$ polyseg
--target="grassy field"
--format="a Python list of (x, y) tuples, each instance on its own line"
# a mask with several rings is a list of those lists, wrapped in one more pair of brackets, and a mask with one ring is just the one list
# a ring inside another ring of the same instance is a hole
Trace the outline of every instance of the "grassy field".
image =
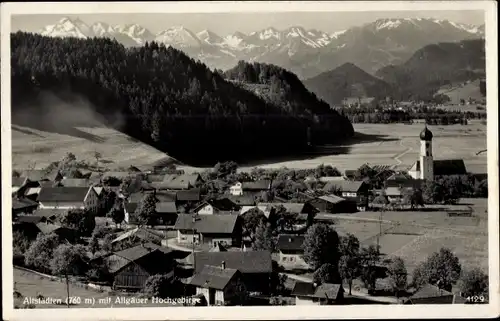
[(463, 83), (453, 86), (446, 86), (440, 89), (436, 94), (444, 94), (450, 97), (450, 103), (456, 105), (460, 104), (460, 99), (468, 100), (470, 96), (473, 99), (480, 100), (484, 99), (480, 91), (479, 85), (480, 81), (476, 80), (464, 85)]
[[(20, 293), (19, 297), (14, 299), (14, 305), (23, 308), (25, 298), (36, 298), (42, 295), (45, 300), (49, 298), (54, 300), (61, 299), (63, 303), (67, 296), (66, 283), (52, 280), (31, 272), (14, 268), (14, 274), (15, 290)], [(173, 304), (165, 303), (153, 303), (150, 297), (146, 303), (119, 303), (116, 301), (118, 297), (123, 298), (132, 298), (133, 296), (129, 294), (122, 294), (116, 295), (98, 291), (91, 288), (87, 289), (86, 288), (70, 284), (70, 297), (80, 298), (81, 304), (70, 305), (70, 308), (104, 308), (143, 307), (157, 307), (174, 306)], [(35, 305), (35, 308), (68, 308), (64, 302), (63, 304), (45, 304)], [(89, 303), (91, 301), (96, 303)]]
[[(384, 224), (382, 228), (384, 232), (379, 240), (382, 253), (389, 255), (399, 256), (404, 259), (410, 273), (418, 263), (426, 259), (428, 255), (437, 251), (442, 247), (448, 247), (458, 256), (463, 266), (470, 267), (477, 266), (488, 272), (488, 224), (487, 199), (463, 199), (461, 203), (470, 205), (473, 209), (473, 217), (448, 217), (447, 213), (443, 211), (422, 212), (416, 211), (401, 212), (389, 211), (383, 213), (383, 220), (390, 221), (395, 225)], [(335, 228), (342, 234), (348, 232), (358, 237), (363, 245), (376, 244), (380, 225), (376, 222), (357, 222), (350, 220), (338, 220)], [(362, 218), (378, 219), (380, 214), (376, 212), (359, 212), (351, 216)]]
[[(69, 152), (75, 154), (77, 159), (95, 163), (94, 152), (98, 151), (102, 156), (101, 165), (111, 169), (133, 165), (140, 167), (149, 165), (158, 160), (168, 157), (165, 153), (138, 141), (116, 130), (100, 126), (76, 127), (69, 131), (44, 131), (17, 125), (12, 125), (12, 153), (13, 168), (42, 168), (54, 161), (60, 160)], [(305, 158), (298, 157), (294, 160), (272, 160), (249, 166), (241, 165), (241, 170), (247, 170), (253, 167), (278, 168), (284, 166), (291, 168), (313, 168), (321, 164), (330, 164), (342, 170), (355, 169), (367, 162), (374, 165), (392, 165), (402, 168), (407, 168), (417, 159), (419, 151), (419, 141), (418, 136), (422, 128), (421, 124), (408, 125), (402, 124), (355, 124), (356, 136), (350, 143), (343, 146), (334, 147), (342, 152), (323, 153)], [(470, 125), (429, 126), (435, 135), (433, 149), (435, 159), (463, 158), (470, 172), (486, 172), (487, 153), (475, 155), (479, 150), (486, 149), (486, 126), (478, 123)], [(200, 168), (179, 166), (189, 172)]]
[[(278, 168), (284, 166), (291, 168), (313, 168), (321, 164), (330, 164), (342, 170), (357, 168), (365, 163), (376, 165), (392, 165), (404, 169), (412, 165), (419, 155), (420, 142), (418, 136), (423, 127), (422, 124), (407, 125), (403, 124), (353, 124), (359, 138), (356, 143), (356, 136), (352, 144), (343, 146), (349, 151), (341, 154), (312, 157), (308, 159), (270, 163), (262, 166), (268, 168)], [(486, 126), (481, 124), (475, 124), (464, 126), (460, 125), (438, 126), (428, 126), (434, 135), (433, 146), (434, 159), (464, 158), (468, 171), (475, 172), (487, 172), (487, 157), (486, 152), (476, 156), (476, 152), (486, 148)]]

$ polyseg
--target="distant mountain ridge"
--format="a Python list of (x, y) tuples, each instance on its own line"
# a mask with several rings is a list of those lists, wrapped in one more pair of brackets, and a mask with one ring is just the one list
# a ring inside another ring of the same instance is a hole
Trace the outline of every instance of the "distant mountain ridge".
[(315, 77), (305, 80), (304, 84), (308, 89), (316, 94), (320, 98), (332, 106), (341, 104), (343, 99), (350, 97), (364, 98), (369, 97), (382, 98), (388, 95), (391, 96), (395, 93), (395, 88), (384, 81), (368, 73), (351, 63), (346, 63), (341, 66), (331, 71), (322, 73)]
[(139, 46), (153, 40), (182, 50), (195, 59), (199, 59), (210, 67), (226, 70), (236, 65), (239, 60), (272, 63), (294, 72), (301, 78), (309, 78), (348, 62), (352, 63), (371, 73), (385, 66), (404, 62), (417, 50), (428, 44), (443, 42), (451, 42), (484, 37), (484, 26), (476, 26), (456, 23), (444, 20), (416, 18), (412, 19), (379, 19), (371, 23), (331, 33), (313, 29), (307, 29), (300, 26), (293, 26), (281, 31), (271, 27), (247, 34), (240, 32), (222, 36), (207, 29), (197, 33), (181, 26), (174, 26), (155, 34), (137, 24), (114, 26), (101, 22), (88, 25), (78, 19), (63, 18), (56, 23), (40, 30), (40, 34), (52, 37), (75, 37), (79, 38), (100, 37), (114, 38), (125, 46)]

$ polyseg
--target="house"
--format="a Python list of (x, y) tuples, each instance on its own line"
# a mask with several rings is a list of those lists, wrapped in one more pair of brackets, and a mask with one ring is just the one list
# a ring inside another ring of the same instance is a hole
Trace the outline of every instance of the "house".
[(243, 215), (249, 211), (254, 209), (258, 209), (259, 210), (268, 218), (273, 214), (275, 213), (275, 209), (273, 206), (269, 205), (258, 205), (254, 206), (243, 206), (240, 211), (239, 214), (239, 215)]
[(325, 183), (341, 181), (343, 181), (347, 180), (347, 178), (343, 176), (322, 176), (324, 177), (319, 177), (318, 181)]
[(278, 236), (277, 246), (279, 255), (278, 263), (286, 269), (294, 270), (299, 269), (307, 270), (311, 267), (304, 261), (303, 256), (304, 252), (303, 245), (305, 237), (302, 235), (290, 235), (282, 234)]
[(136, 291), (141, 290), (144, 286), (146, 281), (150, 276), (158, 274), (165, 274), (174, 277), (174, 271), (175, 263), (170, 250), (161, 248), (152, 244), (144, 244), (113, 253), (104, 259), (108, 266), (113, 279), (113, 289), (118, 290), (128, 290)]
[(345, 170), (344, 174), (344, 178), (345, 177), (349, 180), (354, 180), (356, 176), (357, 172), (357, 170)]
[[(127, 179), (127, 178), (131, 177), (131, 174), (129, 172), (125, 171), (110, 171), (103, 173), (100, 177), (102, 181), (106, 180), (110, 178), (115, 178), (121, 180)], [(93, 174), (91, 177), (94, 176)]]
[(59, 182), (59, 186), (68, 187), (88, 187), (92, 186), (92, 182), (88, 179), (68, 178), (64, 178)]
[(222, 210), (215, 206), (217, 202), (213, 200), (209, 200), (203, 202), (193, 209), (192, 212), (199, 215), (207, 215), (228, 214), (238, 214), (239, 212), (240, 211), (226, 210)]
[(283, 207), (284, 208), (286, 212), (293, 214), (313, 214), (317, 212), (317, 211), (311, 204), (307, 203), (291, 203), (281, 202), (279, 203), (258, 203), (257, 205), (258, 207), (265, 206), (269, 206), (273, 207), (277, 209), (281, 207)]
[(243, 183), (237, 182), (229, 188), (229, 191), (230, 195), (239, 196), (243, 195), (243, 191), (242, 184)]
[(12, 213), (13, 215), (24, 214), (30, 214), (34, 212), (38, 207), (39, 205), (38, 203), (27, 198), (23, 198), (13, 197), (12, 200)]
[(408, 299), (403, 304), (453, 304), (464, 303), (465, 301), (463, 298), (448, 291), (441, 289), (434, 285), (426, 284), (418, 290)]
[(115, 244), (120, 243), (124, 241), (128, 241), (132, 240), (136, 242), (144, 241), (160, 245), (165, 238), (165, 237), (159, 233), (161, 232), (153, 231), (143, 228), (135, 228), (125, 232), (121, 234), (111, 241), (111, 244)]
[(40, 217), (44, 217), (47, 221), (56, 221), (56, 219), (62, 215), (66, 214), (68, 210), (66, 209), (43, 209), (37, 208), (31, 215)]
[(346, 180), (344, 181), (339, 181), (327, 183), (324, 188), (324, 190), (329, 192), (333, 189), (339, 189), (343, 198), (347, 200), (351, 200), (359, 203), (361, 197), (368, 198), (369, 187), (365, 182), (361, 181), (352, 181)]
[(336, 195), (331, 194), (317, 197), (307, 202), (312, 206), (319, 212), (336, 213), (351, 213), (356, 212), (356, 204)]
[(26, 184), (27, 180), (27, 178), (23, 177), (12, 177), (11, 185), (12, 189), (12, 193), (13, 193), (17, 192), (20, 188)]
[(193, 188), (199, 187), (203, 182), (203, 180), (199, 174), (183, 174), (179, 175), (173, 174), (166, 174), (161, 184), (161, 189), (174, 190), (187, 190)]
[(223, 202), (232, 204), (232, 208), (237, 209), (241, 209), (242, 206), (252, 206), (256, 205), (256, 200), (254, 196), (252, 195), (248, 195), (236, 196), (231, 195), (227, 196), (224, 196), (217, 199), (217, 204), (219, 204)]
[(141, 175), (136, 175), (132, 177), (130, 182), (122, 191), (123, 194), (128, 195), (135, 193), (139, 193), (145, 191), (151, 191), (155, 190), (155, 187), (144, 179)]
[(227, 268), (225, 263), (223, 260), (219, 266), (215, 266), (205, 265), (201, 271), (197, 273), (195, 273), (189, 284), (196, 287), (196, 294), (204, 296), (208, 306), (216, 306), (239, 305), (243, 305), (246, 290), (242, 280), (241, 273), (236, 269)]
[(125, 202), (124, 205), (124, 222), (127, 224), (132, 224), (134, 223), (132, 218), (139, 204), (137, 203), (129, 203)]
[(224, 261), (226, 268), (238, 270), (242, 275), (242, 280), (248, 292), (253, 292), (268, 293), (271, 275), (273, 271), (271, 253), (268, 251), (225, 251), (221, 252), (194, 252), (194, 269), (195, 273), (201, 273), (205, 266), (218, 266)]
[(87, 187), (43, 187), (40, 191), (37, 200), (40, 204), (40, 208), (45, 209), (53, 209), (57, 208), (66, 209), (85, 209), (96, 212), (99, 208), (99, 199), (94, 189)]
[(242, 183), (242, 188), (243, 194), (249, 194), (253, 195), (255, 194), (259, 194), (266, 191), (269, 191), (271, 187), (272, 181), (270, 180), (257, 180), (259, 181), (250, 182), (246, 182)]
[(20, 176), (23, 177), (27, 178), (28, 180), (36, 182), (41, 181), (46, 181), (57, 182), (63, 179), (63, 175), (56, 169), (50, 170), (51, 171), (37, 169), (39, 170), (32, 169), (34, 170), (27, 170), (22, 172)]
[(191, 189), (189, 190), (181, 190), (176, 192), (176, 204), (179, 205), (183, 205), (196, 203), (200, 201), (201, 199), (201, 193), (200, 189)]
[(160, 225), (174, 225), (177, 219), (177, 207), (175, 202), (160, 202), (156, 203), (156, 216), (158, 217), (158, 221)]
[(241, 243), (241, 222), (238, 216), (234, 215), (188, 215), (184, 214), (178, 216), (178, 217), (173, 229), (177, 230), (177, 243), (184, 243), (207, 244), (211, 246), (215, 246), (219, 243), (224, 246), (239, 246)]
[(291, 295), (296, 297), (295, 305), (333, 305), (341, 303), (344, 296), (344, 290), (341, 284), (337, 284), (325, 283), (320, 285), (316, 285), (316, 284), (297, 281), (294, 286)]
[(53, 233), (57, 235), (61, 241), (66, 240), (71, 243), (75, 242), (78, 238), (78, 231), (75, 229), (64, 227), (54, 223), (45, 221), (45, 222), (41, 221), (35, 224), (39, 232), (38, 233), (42, 233), (48, 235)]

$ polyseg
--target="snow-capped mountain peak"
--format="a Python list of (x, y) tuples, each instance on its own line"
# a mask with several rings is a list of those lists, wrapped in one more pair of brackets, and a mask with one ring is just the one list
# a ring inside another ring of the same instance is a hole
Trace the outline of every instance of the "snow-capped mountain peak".
[(156, 41), (163, 43), (167, 45), (176, 45), (180, 47), (187, 47), (191, 46), (198, 47), (201, 45), (201, 41), (194, 33), (187, 29), (182, 26), (174, 26), (158, 33), (155, 38)]
[(92, 31), (85, 23), (78, 19), (73, 20), (67, 17), (64, 17), (58, 21), (55, 25), (51, 25), (47, 26), (40, 31), (41, 35), (56, 37), (73, 37), (80, 38), (84, 39), (92, 35)]
[(222, 42), (222, 38), (216, 34), (209, 30), (205, 29), (197, 33), (196, 35), (200, 40), (205, 42), (209, 44), (217, 44), (221, 42)]

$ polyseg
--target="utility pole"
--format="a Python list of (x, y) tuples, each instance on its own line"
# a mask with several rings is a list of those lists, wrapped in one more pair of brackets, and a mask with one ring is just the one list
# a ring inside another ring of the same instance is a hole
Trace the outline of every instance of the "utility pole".
[(195, 240), (196, 230), (195, 228), (196, 218), (194, 215), (192, 219), (193, 224), (192, 233), (193, 231), (192, 240), (192, 250), (193, 264), (193, 268), (194, 272), (196, 271), (196, 267), (195, 252)]
[(382, 235), (382, 216), (386, 205), (384, 205), (381, 210), (380, 212), (379, 219), (379, 232), (377, 236), (377, 251), (379, 255), (380, 253), (380, 240), (379, 240)]

